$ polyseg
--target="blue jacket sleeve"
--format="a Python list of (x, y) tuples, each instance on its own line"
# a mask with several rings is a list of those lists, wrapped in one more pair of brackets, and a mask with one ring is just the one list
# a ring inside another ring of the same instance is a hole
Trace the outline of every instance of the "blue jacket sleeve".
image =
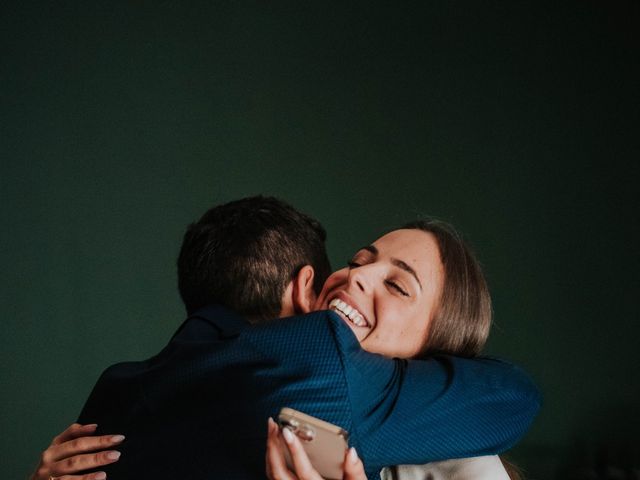
[(538, 390), (527, 375), (518, 367), (496, 359), (486, 358), (467, 359), (449, 356), (436, 356), (423, 360), (390, 359), (361, 350), (352, 333), (337, 316), (331, 315), (331, 323), (342, 359), (353, 416), (353, 442), (363, 458), (368, 471), (377, 471), (384, 466), (400, 464), (418, 464), (445, 459), (497, 454), (513, 446), (529, 427), (539, 408), (540, 400)]

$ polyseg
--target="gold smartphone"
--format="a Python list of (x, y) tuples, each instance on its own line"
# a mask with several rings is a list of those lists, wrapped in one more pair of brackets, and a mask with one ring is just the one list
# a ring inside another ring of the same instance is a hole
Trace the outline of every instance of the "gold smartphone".
[[(339, 480), (343, 478), (343, 465), (346, 452), (348, 448), (348, 433), (340, 427), (290, 408), (281, 408), (278, 418), (278, 422), (282, 428), (288, 428), (298, 436), (313, 466), (324, 479), (331, 480)], [(292, 467), (291, 459), (287, 449), (286, 454), (287, 464)]]

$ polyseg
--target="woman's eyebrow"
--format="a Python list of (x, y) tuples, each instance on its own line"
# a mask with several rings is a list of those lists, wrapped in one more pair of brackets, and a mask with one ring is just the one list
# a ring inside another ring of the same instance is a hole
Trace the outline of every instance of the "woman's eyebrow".
[(417, 274), (414, 269), (405, 262), (399, 259), (393, 258), (391, 258), (391, 263), (396, 266), (409, 273), (414, 277), (418, 284), (420, 288), (420, 290), (422, 290), (422, 286)]
[[(412, 275), (414, 277), (420, 288), (421, 291), (423, 288), (415, 270), (409, 265), (405, 262), (401, 260), (396, 258), (392, 258), (391, 262), (393, 265), (398, 267)], [(361, 248), (360, 251), (363, 250), (370, 252), (372, 255), (377, 256), (379, 252), (377, 248), (373, 245), (369, 245)]]

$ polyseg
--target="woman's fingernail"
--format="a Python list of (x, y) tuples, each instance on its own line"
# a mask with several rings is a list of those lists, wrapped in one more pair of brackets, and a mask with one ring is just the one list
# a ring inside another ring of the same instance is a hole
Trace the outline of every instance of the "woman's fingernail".
[(111, 435), (110, 441), (114, 443), (122, 442), (125, 438), (125, 436), (123, 435), (113, 435), (112, 437)]
[(352, 446), (349, 450), (348, 455), (349, 458), (348, 459), (350, 463), (355, 464), (358, 460), (358, 456), (355, 448), (353, 447)]
[(105, 480), (107, 477), (106, 473), (104, 472), (96, 472), (93, 477), (94, 480)]
[(117, 451), (110, 451), (106, 453), (106, 455), (107, 459), (112, 460), (116, 460), (120, 458), (121, 452)]
[(268, 433), (271, 434), (274, 432), (274, 428), (275, 424), (274, 420), (270, 417), (268, 419)]
[(283, 428), (282, 430), (284, 439), (287, 444), (292, 444), (294, 440), (293, 435), (289, 428)]

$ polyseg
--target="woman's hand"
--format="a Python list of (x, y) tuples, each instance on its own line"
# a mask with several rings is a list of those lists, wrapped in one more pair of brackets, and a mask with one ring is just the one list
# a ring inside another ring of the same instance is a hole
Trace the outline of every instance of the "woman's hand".
[[(322, 478), (313, 467), (298, 437), (287, 429), (280, 430), (277, 424), (269, 417), (268, 424), (268, 433), (266, 459), (266, 469), (267, 477), (271, 480), (322, 480)], [(363, 465), (354, 448), (350, 448), (345, 455), (344, 466), (344, 480), (366, 480)], [(294, 468), (293, 472), (287, 467), (284, 452), (286, 447), (290, 452)]]
[(29, 480), (102, 480), (106, 478), (106, 473), (101, 471), (88, 474), (77, 474), (80, 472), (116, 462), (120, 456), (120, 452), (107, 449), (121, 443), (125, 437), (121, 435), (114, 435), (92, 436), (97, 428), (96, 424), (82, 425), (75, 423), (53, 439), (51, 444), (42, 454), (40, 462), (36, 470)]

